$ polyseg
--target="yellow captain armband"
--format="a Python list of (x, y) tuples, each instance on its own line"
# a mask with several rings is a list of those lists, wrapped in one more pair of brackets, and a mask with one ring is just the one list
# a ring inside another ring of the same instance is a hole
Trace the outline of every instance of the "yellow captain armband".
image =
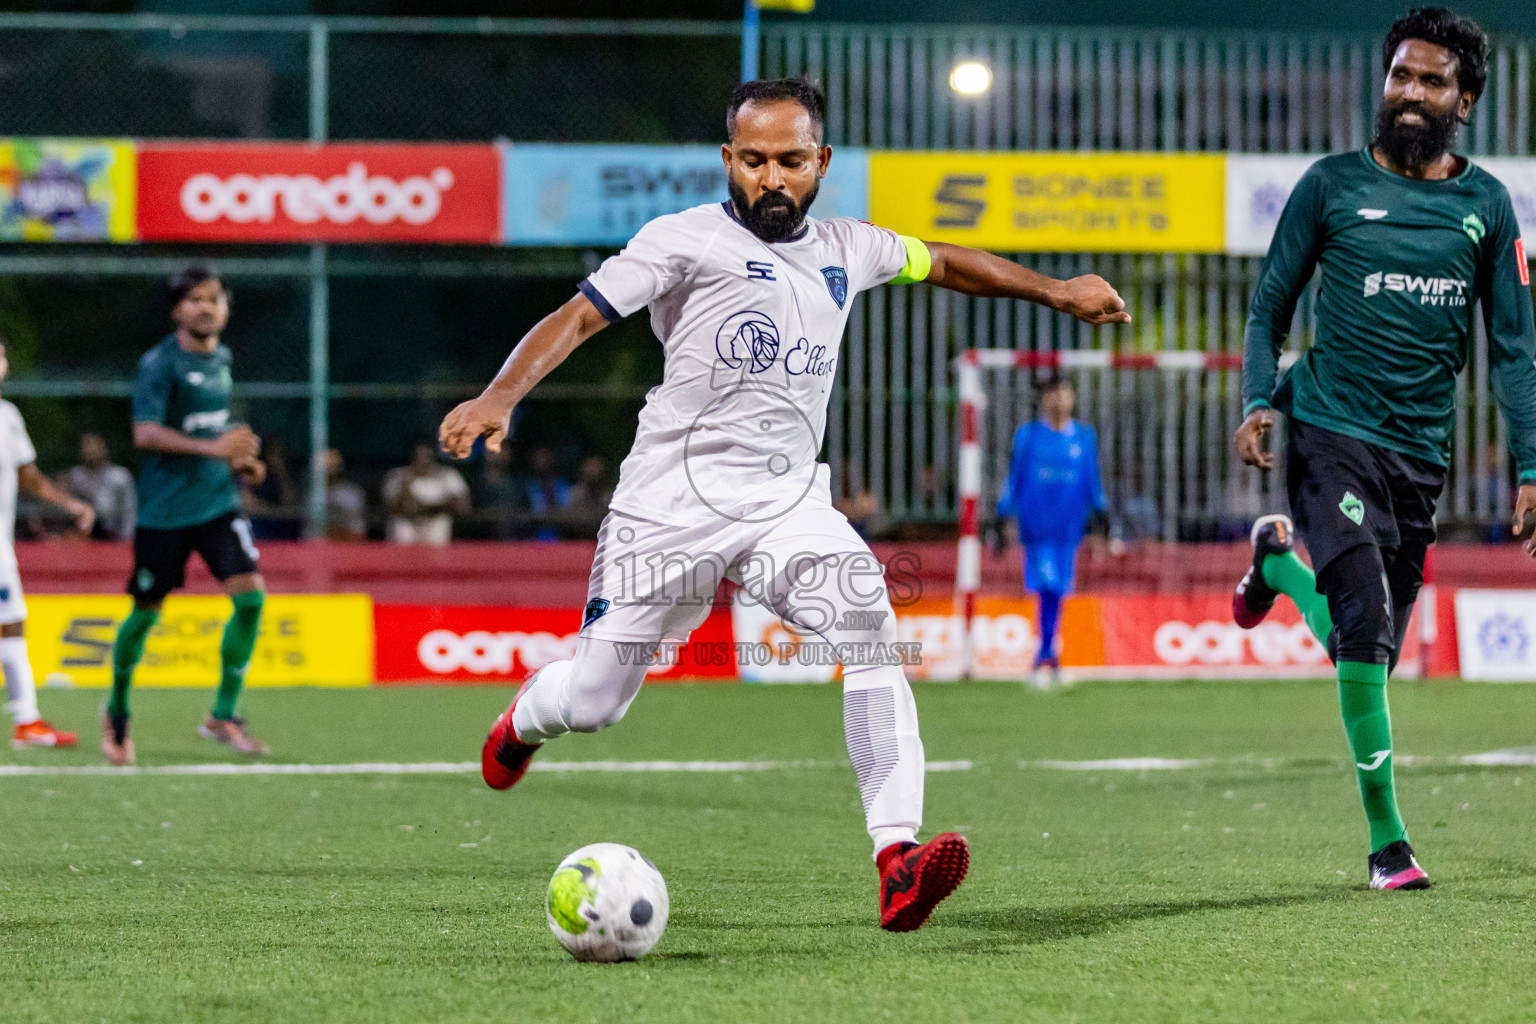
[(890, 283), (899, 285), (925, 281), (932, 269), (932, 257), (925, 243), (918, 239), (910, 236), (898, 235), (907, 253), (907, 261), (899, 273)]

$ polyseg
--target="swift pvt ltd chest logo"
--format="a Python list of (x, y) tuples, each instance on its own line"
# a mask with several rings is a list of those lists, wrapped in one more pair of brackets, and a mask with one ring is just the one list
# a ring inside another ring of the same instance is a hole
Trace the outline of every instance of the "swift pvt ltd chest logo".
[(1441, 306), (1466, 306), (1468, 281), (1459, 279), (1377, 271), (1366, 275), (1363, 284), (1363, 295), (1367, 298), (1386, 292), (1417, 296), (1420, 305)]

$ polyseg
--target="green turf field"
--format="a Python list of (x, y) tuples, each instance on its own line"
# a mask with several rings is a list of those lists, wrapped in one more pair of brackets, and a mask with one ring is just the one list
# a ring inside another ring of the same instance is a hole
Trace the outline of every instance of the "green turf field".
[[(1003, 683), (918, 687), (929, 761), (971, 762), (929, 775), (928, 830), (961, 829), (974, 844), (971, 878), (920, 933), (890, 936), (876, 929), (876, 885), (833, 687), (672, 686), (648, 689), (619, 728), (550, 745), (543, 760), (762, 760), (800, 766), (707, 773), (535, 773), (513, 793), (491, 793), (474, 774), (0, 777), (0, 1017), (7, 1021), (500, 1022), (547, 1021), (1530, 1021), (1536, 968), (1536, 768), (1457, 765), (1456, 756), (1536, 745), (1536, 687), (1393, 684), (1396, 743), (1404, 810), (1433, 891), (1379, 894), (1365, 889), (1365, 830), (1330, 683), (1290, 683), (1087, 684), (1065, 694), (1036, 695)], [(407, 688), (369, 691), (254, 691), (244, 708), (281, 763), (470, 761), (508, 690)], [(661, 867), (672, 893), (671, 927), (653, 954), (635, 965), (575, 965), (546, 932), (542, 899), (548, 875), (566, 852), (599, 839), (636, 845)], [(226, 761), (194, 733), (207, 693), (145, 690), (134, 695), (141, 766)], [(45, 691), (44, 715), (85, 732), (82, 751), (3, 753), (8, 765), (95, 764), (97, 692)], [(1027, 761), (1148, 757), (1210, 760), (1199, 766), (1157, 771), (1062, 770)]]

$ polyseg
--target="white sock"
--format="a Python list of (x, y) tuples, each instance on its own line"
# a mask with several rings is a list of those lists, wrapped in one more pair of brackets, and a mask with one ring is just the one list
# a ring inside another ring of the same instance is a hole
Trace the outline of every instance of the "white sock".
[(34, 678), (28, 654), (27, 640), (23, 637), (0, 638), (0, 665), (3, 669), (11, 711), (16, 725), (26, 725), (37, 721), (40, 717), (37, 707)]
[(855, 770), (875, 854), (893, 843), (914, 841), (922, 820), (925, 776), (924, 751), (918, 731), (915, 703), (901, 667), (880, 666), (844, 671), (844, 720), (847, 749)]
[(517, 737), (524, 743), (537, 744), (570, 731), (569, 722), (570, 700), (569, 683), (573, 661), (556, 661), (548, 664), (538, 671), (518, 698), (512, 722)]

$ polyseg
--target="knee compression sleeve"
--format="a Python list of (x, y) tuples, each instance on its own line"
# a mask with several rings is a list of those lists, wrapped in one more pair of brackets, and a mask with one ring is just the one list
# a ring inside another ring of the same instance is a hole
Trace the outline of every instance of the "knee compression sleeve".
[(1387, 665), (1392, 659), (1396, 635), (1394, 623), (1393, 601), (1380, 550), (1372, 544), (1361, 544), (1336, 557), (1323, 571), (1322, 582), (1337, 639), (1336, 662)]
[[(895, 843), (913, 841), (922, 821), (925, 774), (925, 762), (914, 699), (903, 668), (898, 664), (844, 663), (844, 736), (855, 773), (875, 853)], [(786, 597), (774, 608), (785, 621), (844, 651), (892, 652), (899, 638), (893, 609), (883, 588), (855, 593), (839, 581), (836, 573), (805, 567), (806, 573), (778, 591)], [(866, 551), (825, 556), (833, 566), (850, 557), (870, 557)]]

